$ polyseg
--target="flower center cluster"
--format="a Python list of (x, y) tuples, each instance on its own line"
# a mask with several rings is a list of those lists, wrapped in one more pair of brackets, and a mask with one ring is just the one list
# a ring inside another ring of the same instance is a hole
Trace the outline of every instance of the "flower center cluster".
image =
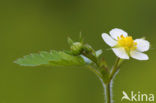
[(125, 48), (126, 51), (134, 50), (138, 47), (136, 47), (137, 43), (135, 42), (134, 41), (132, 37), (130, 36), (124, 37), (122, 34), (119, 38), (118, 36), (118, 45)]

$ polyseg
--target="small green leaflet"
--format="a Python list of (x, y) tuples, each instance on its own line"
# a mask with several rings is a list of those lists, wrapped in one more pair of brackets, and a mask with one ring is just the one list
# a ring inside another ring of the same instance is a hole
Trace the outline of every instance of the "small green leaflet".
[(36, 66), (45, 65), (60, 66), (73, 66), (84, 65), (86, 64), (82, 57), (80, 56), (74, 56), (70, 54), (66, 53), (68, 52), (58, 51), (54, 51), (54, 50), (49, 52), (43, 51), (42, 51), (39, 53), (35, 53), (25, 56), (22, 58), (20, 58), (14, 62), (22, 66)]

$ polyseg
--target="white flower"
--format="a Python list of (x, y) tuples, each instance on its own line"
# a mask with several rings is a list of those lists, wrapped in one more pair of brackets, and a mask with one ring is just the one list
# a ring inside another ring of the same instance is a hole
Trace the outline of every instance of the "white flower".
[(129, 37), (128, 34), (124, 31), (120, 29), (116, 28), (110, 31), (110, 37), (108, 34), (104, 33), (102, 35), (103, 40), (110, 46), (111, 46), (113, 51), (116, 55), (117, 56), (120, 58), (125, 59), (129, 59), (129, 57), (130, 57), (140, 60), (147, 60), (149, 59), (147, 55), (142, 52), (144, 52), (149, 50), (150, 44), (147, 40), (142, 39), (138, 39), (134, 40), (133, 39), (130, 35)]

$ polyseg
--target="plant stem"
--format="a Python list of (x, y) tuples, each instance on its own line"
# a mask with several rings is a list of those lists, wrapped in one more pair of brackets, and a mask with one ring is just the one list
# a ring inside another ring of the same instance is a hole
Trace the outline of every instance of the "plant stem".
[(111, 103), (111, 89), (110, 91), (111, 87), (110, 89), (110, 83), (109, 83), (105, 85), (105, 93), (106, 99), (106, 103)]
[(117, 58), (114, 65), (111, 73), (109, 79), (109, 83), (110, 83), (118, 69), (118, 65), (119, 65), (120, 58)]
[[(112, 100), (111, 94), (111, 90), (112, 92), (111, 87), (111, 82), (113, 78), (119, 67), (120, 62), (120, 58), (117, 58), (111, 72), (109, 75), (108, 81), (106, 82), (104, 81), (104, 77), (101, 75), (104, 74), (100, 71), (96, 69), (89, 66), (87, 67), (91, 70), (98, 76), (102, 83), (105, 90), (105, 94), (106, 102), (104, 103), (112, 103), (111, 98)], [(89, 56), (85, 54), (82, 54), (92, 60), (96, 65), (98, 68), (99, 66), (99, 65), (97, 61), (97, 59), (96, 59), (91, 56)], [(107, 69), (105, 66), (102, 68)]]
[(111, 87), (111, 82), (116, 72), (117, 72), (120, 59), (121, 58), (117, 58), (114, 65), (111, 73), (110, 74), (108, 82), (105, 86), (105, 88), (106, 94), (105, 94), (107, 101), (106, 103), (112, 103), (111, 100), (112, 96), (111, 98), (111, 90), (112, 92)]

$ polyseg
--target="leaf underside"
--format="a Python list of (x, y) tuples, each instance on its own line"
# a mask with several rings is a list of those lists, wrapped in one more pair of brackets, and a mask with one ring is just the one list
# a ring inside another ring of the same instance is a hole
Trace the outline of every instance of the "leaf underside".
[(22, 66), (36, 66), (45, 65), (60, 66), (73, 66), (84, 65), (86, 64), (82, 57), (80, 56), (74, 56), (69, 54), (65, 52), (59, 51), (54, 51), (54, 50), (49, 52), (43, 51), (42, 51), (39, 53), (35, 53), (25, 56), (22, 58), (20, 58), (14, 62)]

